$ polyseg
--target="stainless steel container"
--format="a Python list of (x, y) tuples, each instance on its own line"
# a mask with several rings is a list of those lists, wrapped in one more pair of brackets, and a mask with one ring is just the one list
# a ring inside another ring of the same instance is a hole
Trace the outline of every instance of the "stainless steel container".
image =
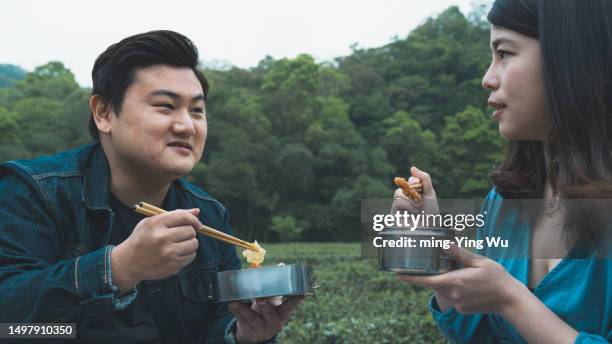
[(405, 243), (412, 242), (415, 247), (378, 247), (379, 269), (382, 271), (389, 271), (404, 274), (418, 274), (425, 275), (440, 274), (452, 270), (452, 263), (444, 253), (441, 247), (437, 247), (445, 240), (454, 241), (454, 235), (452, 230), (443, 228), (416, 228), (414, 231), (404, 228), (391, 227), (385, 229), (379, 233), (380, 238), (379, 241), (390, 240), (396, 243)]
[(222, 302), (238, 300), (249, 300), (257, 298), (276, 296), (305, 295), (312, 295), (317, 287), (312, 270), (304, 265), (298, 264), (291, 264), (293, 265), (273, 266), (235, 270), (229, 270), (216, 273), (216, 277), (213, 283), (213, 300), (216, 302)]

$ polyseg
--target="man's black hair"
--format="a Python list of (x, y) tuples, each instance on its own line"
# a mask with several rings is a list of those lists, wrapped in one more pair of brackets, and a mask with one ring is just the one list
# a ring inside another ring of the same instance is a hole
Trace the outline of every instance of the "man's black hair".
[[(209, 86), (205, 76), (197, 69), (198, 63), (198, 50), (192, 41), (183, 35), (176, 32), (165, 30), (157, 30), (130, 36), (108, 47), (96, 60), (92, 72), (93, 87), (91, 95), (98, 95), (105, 104), (117, 114), (120, 113), (126, 91), (133, 82), (137, 71), (143, 68), (156, 65), (168, 65), (176, 67), (186, 67), (193, 70), (202, 87), (205, 99), (207, 95)], [(89, 128), (90, 134), (94, 140), (99, 140), (98, 130), (92, 115), (89, 122)]]

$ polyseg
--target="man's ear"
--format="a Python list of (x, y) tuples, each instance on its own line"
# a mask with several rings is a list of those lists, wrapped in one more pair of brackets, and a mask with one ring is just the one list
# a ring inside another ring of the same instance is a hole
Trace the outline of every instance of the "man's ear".
[(110, 106), (98, 95), (92, 95), (90, 99), (90, 108), (99, 133), (104, 133), (108, 134), (111, 130), (111, 113)]

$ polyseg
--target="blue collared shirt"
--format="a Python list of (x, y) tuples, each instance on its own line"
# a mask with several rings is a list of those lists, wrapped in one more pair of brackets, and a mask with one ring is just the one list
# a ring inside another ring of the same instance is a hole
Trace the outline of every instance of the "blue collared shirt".
[[(598, 250), (608, 250), (603, 253), (594, 249), (590, 250), (582, 243), (578, 243), (541, 281), (533, 292), (544, 304), (570, 326), (580, 332), (575, 343), (609, 343), (612, 339), (612, 267), (608, 247), (602, 245)], [(480, 213), (486, 212), (485, 226), (478, 231), (478, 238), (491, 237), (500, 237), (509, 241), (509, 248), (486, 247), (478, 252), (498, 262), (516, 279), (527, 285), (529, 276), (529, 259), (531, 231), (529, 223), (521, 218), (517, 211), (504, 207), (504, 199), (494, 188), (488, 195)], [(518, 331), (507, 321), (497, 314), (474, 314), (466, 315), (458, 313), (454, 307), (445, 312), (441, 312), (435, 298), (431, 297), (430, 308), (435, 320), (447, 338), (454, 343), (527, 343)]]

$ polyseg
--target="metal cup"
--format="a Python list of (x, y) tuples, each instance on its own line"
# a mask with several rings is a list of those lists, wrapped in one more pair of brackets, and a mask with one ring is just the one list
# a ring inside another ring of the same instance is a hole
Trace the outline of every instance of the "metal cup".
[(440, 274), (450, 271), (452, 268), (452, 262), (444, 253), (440, 244), (445, 240), (454, 241), (454, 235), (452, 230), (444, 228), (422, 227), (418, 227), (413, 231), (407, 228), (393, 227), (389, 227), (380, 232), (379, 235), (383, 240), (391, 240), (407, 243), (410, 238), (415, 247), (378, 247), (379, 270), (395, 272), (403, 274), (427, 275)]
[(293, 265), (273, 266), (235, 270), (229, 270), (216, 273), (216, 277), (213, 283), (213, 298), (214, 302), (222, 302), (240, 300), (249, 300), (259, 298), (277, 296), (306, 295), (312, 295), (317, 287), (313, 273), (310, 268), (300, 264), (291, 264)]

